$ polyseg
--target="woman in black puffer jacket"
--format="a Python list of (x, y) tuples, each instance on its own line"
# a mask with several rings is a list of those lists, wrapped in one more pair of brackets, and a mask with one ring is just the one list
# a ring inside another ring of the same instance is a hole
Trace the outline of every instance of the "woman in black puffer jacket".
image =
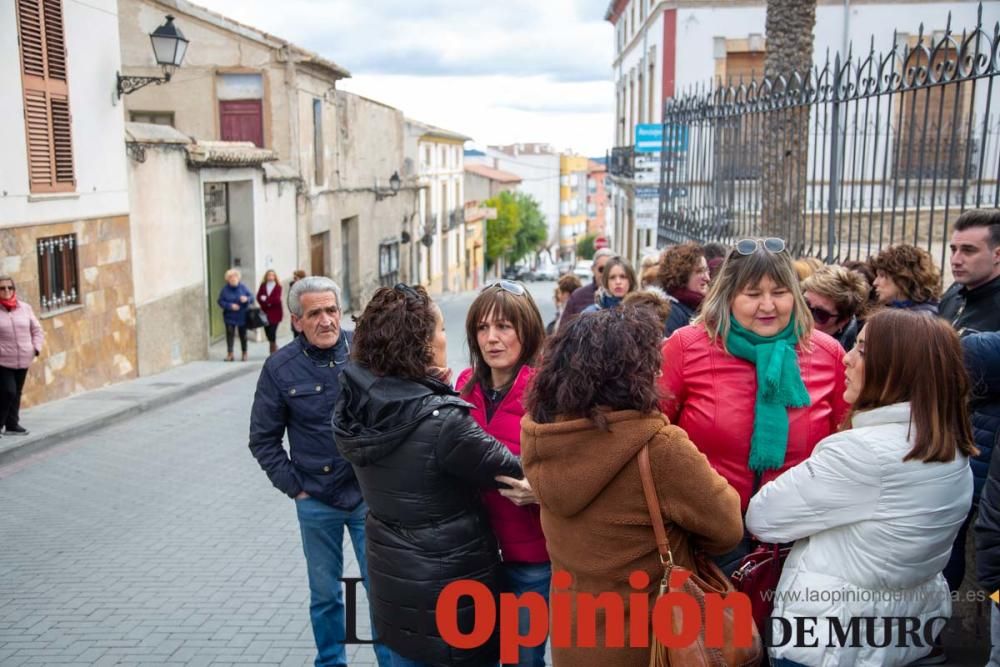
[[(443, 318), (422, 287), (379, 288), (357, 323), (353, 341), (353, 360), (341, 374), (341, 390), (333, 421), (338, 450), (353, 466), (370, 511), (365, 524), (370, 606), (378, 639), (405, 659), (398, 662), (410, 665), (495, 665), (499, 656), (497, 634), (479, 648), (460, 650), (446, 644), (437, 629), (435, 609), (439, 594), (449, 582), (465, 579), (477, 580), (496, 593), (499, 589), (500, 562), (498, 546), (479, 496), (483, 487), (512, 486), (501, 491), (517, 503), (519, 494), (531, 494), (518, 461), (503, 444), (483, 432), (469, 414), (470, 407), (448, 384)], [(473, 628), (475, 611), (470, 598), (463, 597), (457, 612), (458, 626), (466, 633)]]

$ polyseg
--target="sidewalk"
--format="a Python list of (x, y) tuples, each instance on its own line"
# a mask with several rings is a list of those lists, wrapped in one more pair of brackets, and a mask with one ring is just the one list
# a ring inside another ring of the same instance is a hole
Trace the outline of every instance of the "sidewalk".
[[(85, 392), (63, 399), (46, 403), (21, 411), (21, 422), (31, 433), (27, 436), (3, 436), (0, 440), (0, 465), (7, 464), (30, 456), (70, 438), (168, 404), (247, 373), (259, 373), (269, 349), (261, 330), (262, 343), (255, 342), (252, 333), (248, 347), (249, 357), (248, 362), (223, 363), (226, 352), (224, 340), (209, 347), (209, 360), (192, 362), (157, 374)], [(278, 345), (285, 345), (291, 338), (286, 325), (279, 329)], [(237, 360), (239, 358), (239, 341), (235, 344)]]

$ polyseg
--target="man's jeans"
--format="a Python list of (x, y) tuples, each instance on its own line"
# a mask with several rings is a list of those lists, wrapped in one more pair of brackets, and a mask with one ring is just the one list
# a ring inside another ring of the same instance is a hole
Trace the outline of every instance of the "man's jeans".
[[(345, 643), (345, 611), (341, 578), (343, 574), (343, 543), (345, 525), (349, 532), (365, 588), (368, 588), (364, 525), (368, 509), (363, 501), (353, 511), (339, 510), (313, 498), (296, 500), (296, 506), (307, 567), (311, 595), (310, 614), (317, 650), (316, 667), (344, 667), (348, 665)], [(384, 646), (375, 643), (374, 648), (380, 667), (391, 666), (390, 655)]]
[(1000, 605), (991, 604), (991, 644), (992, 646), (989, 660), (986, 667), (1000, 667)]

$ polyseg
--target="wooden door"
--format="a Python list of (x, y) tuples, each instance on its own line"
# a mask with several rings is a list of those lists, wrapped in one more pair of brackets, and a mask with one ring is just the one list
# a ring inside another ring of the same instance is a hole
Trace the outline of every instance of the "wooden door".
[(258, 99), (251, 100), (225, 100), (219, 102), (220, 116), (220, 132), (222, 141), (245, 141), (252, 142), (258, 147), (264, 147), (262, 113), (262, 102)]

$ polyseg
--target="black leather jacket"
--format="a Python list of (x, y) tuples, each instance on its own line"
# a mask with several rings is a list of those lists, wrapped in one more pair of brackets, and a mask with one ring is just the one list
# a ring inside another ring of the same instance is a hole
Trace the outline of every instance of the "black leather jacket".
[[(499, 550), (479, 496), (481, 487), (496, 487), (495, 475), (523, 477), (519, 461), (504, 445), (482, 431), (469, 414), (471, 406), (446, 385), (430, 378), (415, 381), (392, 377), (378, 377), (352, 361), (341, 374), (341, 392), (334, 415), (334, 428), (338, 449), (353, 466), (370, 511), (365, 523), (370, 603), (375, 630), (381, 641), (405, 657), (437, 665), (481, 665), (498, 661), (497, 635), (479, 649), (460, 650), (445, 644), (437, 630), (435, 614), (436, 600), (446, 584), (459, 579), (478, 580), (495, 592), (499, 590)], [(471, 629), (475, 614), (470, 598), (463, 597), (457, 613), (459, 627)]]
[(970, 290), (957, 283), (953, 284), (942, 298), (939, 311), (941, 317), (950, 322), (961, 337), (973, 333), (1000, 331), (1000, 276), (974, 289)]

